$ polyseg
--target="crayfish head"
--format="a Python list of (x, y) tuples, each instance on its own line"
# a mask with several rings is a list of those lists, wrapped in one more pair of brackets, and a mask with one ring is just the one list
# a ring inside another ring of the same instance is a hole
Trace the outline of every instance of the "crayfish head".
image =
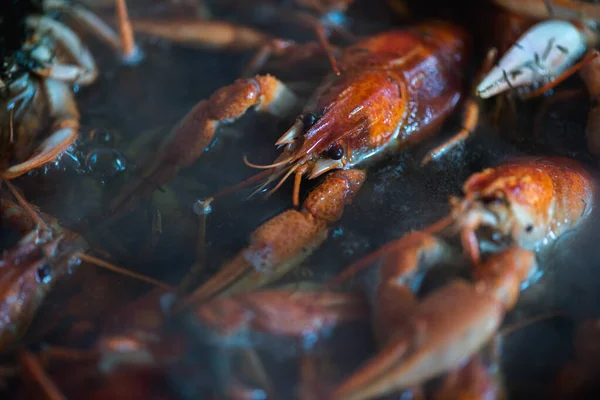
[(64, 257), (70, 257), (62, 248), (62, 236), (54, 239), (40, 236), (40, 230), (33, 230), (22, 238), (16, 246), (4, 252), (0, 260), (0, 268), (2, 272), (0, 276), (0, 290), (3, 300), (0, 304), (0, 318), (5, 322), (6, 326), (11, 326), (15, 329), (0, 329), (0, 350), (10, 344), (21, 335), (32, 319), (45, 296), (53, 286), (61, 272), (67, 272), (59, 267)]
[(268, 183), (283, 176), (277, 187), (292, 174), (296, 174), (295, 199), (302, 176), (307, 175), (309, 180), (316, 178), (331, 170), (351, 168), (370, 157), (381, 154), (390, 144), (394, 143), (407, 111), (405, 91), (403, 82), (388, 71), (367, 71), (333, 78), (320, 88), (290, 129), (275, 144), (284, 147), (284, 152), (275, 163), (268, 166), (247, 165), (257, 168), (272, 168), (272, 175), (267, 179)]
[(518, 179), (512, 176), (495, 176), (496, 171), (492, 168), (475, 175), (466, 182), (464, 189), (465, 196), (460, 200), (455, 198), (451, 202), (453, 217), (465, 237), (470, 232), (474, 232), (481, 227), (485, 226), (503, 238), (508, 239), (527, 249), (534, 249), (539, 241), (544, 237), (545, 233), (543, 224), (535, 218), (536, 214), (529, 203), (520, 201), (523, 187), (522, 179)]

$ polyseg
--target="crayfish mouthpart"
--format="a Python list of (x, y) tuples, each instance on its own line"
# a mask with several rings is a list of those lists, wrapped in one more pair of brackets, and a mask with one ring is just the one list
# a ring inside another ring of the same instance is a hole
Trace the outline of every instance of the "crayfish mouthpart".
[(275, 144), (278, 146), (281, 146), (293, 143), (294, 141), (302, 135), (304, 129), (304, 123), (299, 118), (290, 129), (279, 138)]
[(338, 169), (343, 167), (343, 163), (341, 160), (327, 159), (320, 159), (315, 162), (308, 179), (313, 179), (329, 171), (334, 169)]

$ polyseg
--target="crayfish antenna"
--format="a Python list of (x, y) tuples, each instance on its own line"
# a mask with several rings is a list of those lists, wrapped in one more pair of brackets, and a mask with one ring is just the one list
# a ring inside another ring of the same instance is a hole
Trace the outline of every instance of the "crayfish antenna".
[(26, 200), (24, 198), (11, 183), (7, 180), (1, 180), (0, 178), (0, 185), (2, 181), (4, 181), (11, 192), (19, 204), (30, 216), (35, 222), (37, 226), (41, 227), (48, 232), (50, 229), (48, 225), (39, 215), (33, 208), (30, 203)]
[[(120, 274), (134, 278), (156, 286), (168, 291), (173, 291), (172, 287), (159, 281), (141, 274), (136, 273), (89, 255), (82, 252), (78, 252), (73, 255), (79, 259)], [(39, 215), (10, 182), (1, 179), (0, 182), (4, 181), (11, 192), (21, 207), (27, 212), (37, 225), (46, 231), (51, 232), (52, 230), (44, 220)]]
[(133, 272), (121, 267), (119, 267), (113, 264), (90, 255), (80, 252), (74, 254), (74, 256), (83, 261), (88, 262), (102, 268), (118, 273), (122, 275), (128, 276), (133, 278), (156, 286), (167, 291), (172, 291), (175, 289), (171, 286), (154, 279), (144, 275)]
[(561, 311), (553, 311), (545, 313), (539, 315), (527, 318), (523, 320), (510, 325), (504, 328), (499, 331), (499, 336), (504, 337), (508, 336), (522, 329), (527, 328), (539, 322), (562, 317), (569, 318), (569, 314), (565, 312)]
[(214, 200), (215, 199), (220, 198), (233, 193), (257, 183), (269, 177), (272, 173), (269, 169), (258, 174), (252, 176), (246, 179), (239, 183), (224, 189), (208, 197)]

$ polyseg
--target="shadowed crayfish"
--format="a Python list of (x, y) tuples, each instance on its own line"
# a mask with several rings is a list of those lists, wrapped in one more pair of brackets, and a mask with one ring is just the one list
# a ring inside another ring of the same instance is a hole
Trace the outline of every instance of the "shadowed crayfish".
[[(139, 54), (133, 40), (126, 13), (124, 0), (118, 0), (119, 9), (121, 38), (96, 16), (81, 6), (68, 4), (61, 0), (21, 0), (4, 5), (0, 25), (1, 40), (0, 59), (2, 66), (0, 74), (1, 129), (2, 157), (6, 164), (0, 166), (3, 179), (13, 179), (43, 165), (54, 161), (70, 147), (78, 137), (79, 123), (79, 113), (73, 97), (72, 86), (84, 86), (92, 84), (97, 78), (98, 72), (94, 58), (76, 34), (68, 27), (48, 15), (57, 11), (71, 16), (122, 54), (125, 61), (130, 62), (138, 61)], [(46, 127), (48, 118), (51, 125), (50, 134), (34, 149), (37, 133)]]
[[(88, 254), (89, 246), (81, 236), (60, 226), (56, 219), (36, 211), (16, 190), (9, 181), (2, 182), (10, 188), (18, 204), (4, 197), (0, 198), (0, 217), (3, 230), (15, 232), (20, 238), (18, 242), (3, 253), (0, 259), (0, 285), (3, 295), (0, 305), (0, 351), (3, 355), (17, 350), (18, 368), (14, 368), (14, 373), (21, 373), (23, 378), (46, 381), (39, 359), (27, 350), (23, 350), (22, 336), (26, 333), (39, 308), (58, 281), (67, 278), (81, 263), (89, 263), (166, 288), (162, 283), (122, 269)], [(50, 395), (55, 389), (51, 387), (45, 392), (46, 398), (57, 398)]]

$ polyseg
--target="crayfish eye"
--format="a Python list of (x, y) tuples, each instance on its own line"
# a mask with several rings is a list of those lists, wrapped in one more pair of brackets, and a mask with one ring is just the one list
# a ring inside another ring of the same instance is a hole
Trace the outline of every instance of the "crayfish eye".
[(506, 200), (502, 197), (490, 196), (486, 196), (481, 199), (481, 200), (484, 205), (499, 204), (497, 205), (501, 204), (506, 203)]
[(304, 114), (302, 118), (302, 122), (306, 131), (309, 129), (317, 122), (318, 118), (316, 114), (311, 112)]
[(36, 277), (38, 282), (42, 283), (46, 283), (50, 278), (51, 273), (51, 269), (49, 265), (45, 264), (41, 264), (38, 268), (36, 272)]
[(338, 144), (334, 144), (327, 150), (326, 155), (330, 158), (334, 160), (340, 160), (344, 155), (344, 151), (342, 147)]

